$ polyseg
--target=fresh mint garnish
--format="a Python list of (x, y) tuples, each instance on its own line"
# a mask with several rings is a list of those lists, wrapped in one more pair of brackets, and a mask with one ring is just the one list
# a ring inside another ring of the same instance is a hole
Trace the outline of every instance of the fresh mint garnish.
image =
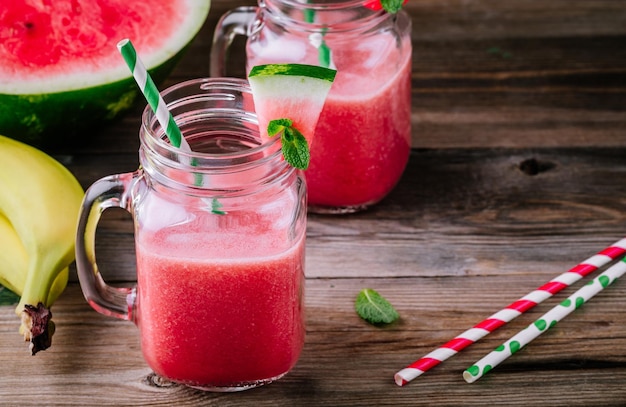
[(283, 131), (286, 127), (291, 127), (293, 122), (289, 119), (274, 119), (276, 120), (271, 120), (268, 125), (267, 131), (269, 136), (272, 137), (278, 134)]
[(401, 10), (402, 6), (403, 6), (404, 0), (380, 0), (382, 7), (388, 12), (393, 14), (396, 13)]
[(306, 139), (299, 130), (293, 127), (293, 122), (289, 119), (284, 118), (270, 121), (267, 128), (268, 134), (271, 137), (281, 133), (282, 152), (285, 159), (289, 164), (296, 168), (304, 170), (307, 169), (310, 161), (310, 150)]
[(363, 319), (372, 324), (379, 324), (383, 323), (387, 324), (393, 322), (399, 318), (399, 314), (389, 302), (373, 289), (364, 289), (359, 292), (355, 302), (355, 309), (358, 315)]

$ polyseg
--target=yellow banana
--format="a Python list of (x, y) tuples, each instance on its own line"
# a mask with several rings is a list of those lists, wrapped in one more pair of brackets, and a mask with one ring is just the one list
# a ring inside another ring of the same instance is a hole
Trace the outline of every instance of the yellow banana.
[(8, 219), (0, 212), (0, 249), (0, 284), (9, 289), (16, 294), (21, 295), (25, 282), (28, 264), (28, 259), (26, 251), (19, 238)]
[[(51, 336), (54, 329), (49, 308), (52, 303), (64, 289), (67, 282), (67, 268), (74, 259), (74, 241), (78, 214), (84, 192), (77, 180), (64, 166), (40, 150), (0, 135), (0, 211), (8, 221), (23, 246), (27, 258), (26, 271), (19, 276), (11, 275), (10, 283), (18, 285), (17, 289), (21, 288), (21, 297), (16, 312), (23, 322), (20, 330), (24, 335), (25, 340), (30, 341), (30, 347), (33, 354), (50, 346)], [(0, 272), (6, 281), (8, 273)], [(19, 261), (12, 258), (14, 267)]]
[[(21, 296), (25, 285), (28, 268), (28, 257), (25, 249), (19, 237), (4, 214), (0, 213), (0, 246), (2, 249), (0, 252), (0, 285), (4, 286), (16, 294)], [(69, 276), (69, 267), (66, 267), (56, 278), (48, 295), (47, 304), (52, 304), (65, 289)]]
[(60, 271), (55, 279), (48, 294), (46, 303), (51, 305), (55, 302), (58, 297), (62, 294), (66, 287), (69, 279), (69, 266)]

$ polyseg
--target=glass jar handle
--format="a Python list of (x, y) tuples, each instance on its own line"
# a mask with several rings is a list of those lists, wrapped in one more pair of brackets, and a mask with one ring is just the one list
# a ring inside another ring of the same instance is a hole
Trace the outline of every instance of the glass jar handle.
[(108, 208), (117, 207), (125, 209), (132, 213), (131, 208), (130, 191), (137, 180), (141, 178), (141, 170), (136, 172), (107, 176), (97, 181), (88, 188), (84, 197), (79, 217), (76, 240), (76, 263), (78, 276), (83, 294), (91, 307), (101, 314), (127, 320), (133, 320), (133, 310), (135, 299), (136, 285), (131, 287), (111, 287), (104, 281), (96, 263), (95, 246), (95, 236), (97, 226), (103, 212)]
[(210, 73), (211, 77), (224, 77), (228, 76), (226, 72), (226, 62), (228, 50), (236, 35), (248, 36), (252, 29), (254, 24), (258, 21), (257, 16), (259, 7), (242, 6), (244, 7), (238, 7), (225, 13), (217, 23), (214, 34), (210, 57)]

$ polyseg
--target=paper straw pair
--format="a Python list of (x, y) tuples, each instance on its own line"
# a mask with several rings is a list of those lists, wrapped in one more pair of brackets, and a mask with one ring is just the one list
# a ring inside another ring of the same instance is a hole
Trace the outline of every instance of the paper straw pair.
[(513, 354), (520, 350), (530, 342), (555, 325), (561, 320), (626, 273), (626, 258), (611, 267), (570, 296), (560, 304), (553, 308), (523, 330), (501, 345), (463, 372), (463, 378), (469, 383), (473, 383)]
[[(395, 374), (394, 378), (397, 385), (403, 386), (454, 355), (533, 307), (596, 270), (608, 264), (626, 253), (626, 238), (615, 243), (580, 263), (568, 271), (560, 275), (479, 323)], [(481, 373), (485, 373), (483, 368)]]

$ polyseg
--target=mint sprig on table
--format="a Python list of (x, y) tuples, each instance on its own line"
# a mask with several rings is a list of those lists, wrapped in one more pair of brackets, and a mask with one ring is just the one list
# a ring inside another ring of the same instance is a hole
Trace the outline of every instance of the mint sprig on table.
[(372, 324), (388, 324), (398, 319), (399, 315), (393, 306), (383, 297), (379, 293), (372, 289), (363, 289), (358, 293), (355, 303), (355, 309), (358, 315), (363, 319)]
[(270, 121), (267, 128), (268, 136), (273, 137), (281, 133), (282, 152), (285, 159), (289, 164), (296, 168), (304, 170), (308, 168), (310, 161), (310, 150), (306, 139), (301, 132), (294, 127), (291, 119), (284, 118)]

